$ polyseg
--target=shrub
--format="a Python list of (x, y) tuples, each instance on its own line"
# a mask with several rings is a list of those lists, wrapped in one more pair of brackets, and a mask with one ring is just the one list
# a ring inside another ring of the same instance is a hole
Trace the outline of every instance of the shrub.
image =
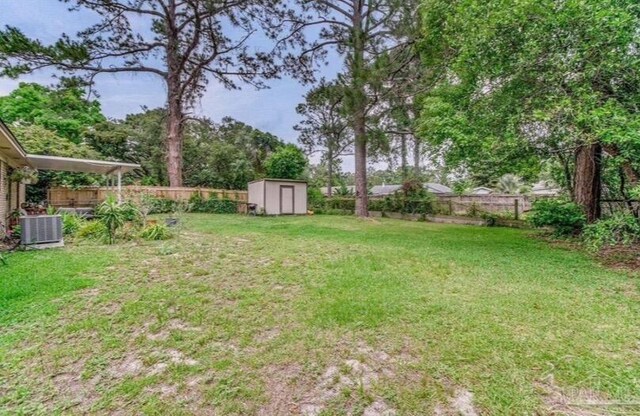
[(533, 226), (538, 227), (552, 227), (555, 231), (556, 235), (570, 235), (578, 233), (584, 226), (586, 222), (586, 218), (584, 213), (578, 205), (570, 201), (559, 199), (538, 199), (533, 205), (529, 219)]
[(327, 211), (331, 210), (350, 211), (352, 214), (355, 210), (355, 199), (353, 198), (335, 197), (325, 199), (325, 208)]
[(98, 221), (87, 221), (76, 233), (77, 237), (86, 239), (99, 241), (103, 242), (108, 241), (109, 234), (107, 228), (102, 222)]
[(434, 198), (430, 195), (425, 193), (423, 196), (415, 196), (407, 195), (402, 192), (399, 192), (391, 196), (386, 197), (382, 200), (374, 204), (374, 209), (370, 208), (372, 211), (395, 212), (407, 214), (431, 214), (435, 211)]
[(116, 197), (112, 195), (109, 195), (106, 200), (99, 205), (96, 210), (96, 215), (99, 221), (104, 225), (108, 232), (108, 243), (112, 245), (115, 241), (117, 230), (122, 227), (126, 220), (127, 208), (123, 208), (123, 206), (118, 204)]
[(162, 224), (155, 224), (145, 227), (140, 233), (140, 237), (146, 240), (156, 241), (161, 240), (166, 240), (172, 238), (172, 233), (170, 229), (166, 225)]
[(120, 205), (125, 221), (138, 222), (141, 220), (141, 214), (140, 210), (134, 203), (130, 201), (126, 201)]
[(310, 187), (307, 194), (308, 208), (315, 212), (320, 213), (325, 209), (325, 197), (319, 189), (314, 187)]
[(189, 212), (200, 212), (201, 208), (206, 200), (198, 193), (197, 193), (190, 196), (188, 203), (188, 208), (187, 208)]
[(199, 195), (194, 195), (189, 199), (188, 210), (191, 212), (207, 213), (222, 214), (232, 214), (238, 212), (237, 202), (227, 199), (219, 199), (213, 194), (209, 199), (205, 200)]
[(482, 217), (484, 213), (485, 214), (478, 204), (474, 202), (467, 208), (466, 212), (466, 216), (474, 218), (478, 217)]
[(69, 213), (63, 213), (61, 216), (62, 221), (63, 233), (66, 236), (75, 236), (79, 229), (81, 229), (85, 225), (86, 221), (85, 219), (75, 214)]
[(175, 212), (178, 208), (178, 202), (170, 199), (158, 198), (153, 196), (145, 195), (143, 197), (143, 203), (148, 209), (148, 214), (163, 214)]
[(369, 201), (369, 211), (381, 211), (379, 212), (385, 211), (386, 208), (388, 204), (387, 201), (388, 196), (387, 198), (370, 198)]
[(630, 245), (640, 241), (640, 222), (633, 215), (627, 214), (615, 214), (608, 218), (600, 220), (592, 224), (588, 225), (584, 228), (583, 236), (585, 243), (589, 249), (595, 251), (599, 250), (605, 246), (626, 245)]

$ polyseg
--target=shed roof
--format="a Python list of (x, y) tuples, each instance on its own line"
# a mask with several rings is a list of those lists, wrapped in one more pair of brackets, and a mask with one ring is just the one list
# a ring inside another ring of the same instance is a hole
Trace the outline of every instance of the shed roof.
[(140, 165), (131, 163), (107, 161), (61, 157), (56, 156), (36, 155), (28, 154), (27, 158), (31, 165), (37, 169), (42, 170), (64, 171), (101, 174), (106, 175), (115, 173), (119, 171), (123, 173), (131, 171), (140, 167)]
[(270, 178), (262, 178), (264, 179), (260, 179), (249, 182), (249, 183), (253, 183), (265, 181), (270, 182), (286, 182), (303, 183), (307, 184), (307, 181), (303, 180), (284, 179)]

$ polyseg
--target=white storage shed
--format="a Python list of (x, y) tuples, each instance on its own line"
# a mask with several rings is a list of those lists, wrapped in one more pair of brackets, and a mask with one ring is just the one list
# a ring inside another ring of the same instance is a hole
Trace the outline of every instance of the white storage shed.
[(248, 204), (256, 204), (258, 213), (263, 213), (267, 215), (302, 215), (307, 213), (307, 185), (306, 181), (291, 180), (285, 179), (263, 179), (248, 183)]

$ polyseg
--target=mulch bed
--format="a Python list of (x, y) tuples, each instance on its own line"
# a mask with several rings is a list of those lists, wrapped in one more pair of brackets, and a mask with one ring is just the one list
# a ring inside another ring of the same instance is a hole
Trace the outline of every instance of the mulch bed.
[(640, 245), (632, 245), (630, 246), (613, 246), (602, 249), (596, 256), (599, 262), (609, 267), (636, 272), (640, 271)]

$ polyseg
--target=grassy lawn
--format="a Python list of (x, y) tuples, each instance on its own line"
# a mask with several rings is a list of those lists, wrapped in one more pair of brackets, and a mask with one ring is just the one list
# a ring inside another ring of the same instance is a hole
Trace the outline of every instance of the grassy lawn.
[(392, 220), (361, 221), (345, 217), (252, 218), (192, 214), (177, 239), (155, 243), (123, 243), (112, 247), (78, 244), (63, 249), (15, 254), (0, 272), (0, 412), (10, 414), (116, 413), (127, 414), (389, 415), (558, 414), (617, 414), (640, 411), (640, 405), (605, 406), (613, 402), (640, 402), (640, 290), (637, 277), (605, 269), (581, 253), (551, 247), (519, 230), (404, 222)]

